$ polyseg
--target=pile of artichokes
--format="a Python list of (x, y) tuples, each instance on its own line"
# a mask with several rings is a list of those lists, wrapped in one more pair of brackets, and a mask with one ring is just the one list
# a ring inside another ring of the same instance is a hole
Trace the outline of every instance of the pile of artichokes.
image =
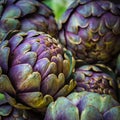
[(0, 3), (0, 120), (120, 120), (120, 3), (116, 1), (108, 0), (62, 0), (58, 2), (51, 0), (1, 0)]

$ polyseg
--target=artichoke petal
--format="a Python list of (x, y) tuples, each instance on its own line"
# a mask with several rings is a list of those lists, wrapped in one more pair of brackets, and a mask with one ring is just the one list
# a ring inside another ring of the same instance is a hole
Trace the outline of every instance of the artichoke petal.
[[(50, 63), (49, 59), (45, 58), (41, 58), (43, 59), (38, 60), (35, 65), (34, 68), (35, 71), (39, 71), (41, 74), (41, 76), (43, 76), (43, 75), (48, 68), (48, 67)], [(42, 78), (43, 78), (44, 77), (42, 77)]]
[(7, 116), (11, 113), (12, 109), (12, 106), (8, 105), (4, 105), (0, 106), (0, 116)]
[[(3, 20), (2, 19), (2, 24), (3, 24), (7, 32), (8, 31), (15, 30), (20, 28), (20, 22), (16, 19), (11, 18), (7, 18)], [(13, 23), (14, 23), (14, 24), (13, 25)]]
[(36, 11), (36, 8), (32, 2), (28, 1), (27, 2), (24, 0), (20, 0), (22, 1), (18, 1), (16, 4), (16, 6), (18, 6), (20, 8), (22, 16), (24, 16), (28, 14), (30, 14)]
[(69, 81), (71, 82), (67, 85), (65, 85), (56, 93), (55, 98), (59, 97), (60, 96), (65, 96), (69, 94), (71, 92), (73, 92), (71, 91), (75, 88), (76, 84), (76, 81), (72, 80)]
[(58, 77), (54, 74), (49, 74), (42, 82), (41, 86), (41, 90), (43, 94), (51, 94), (49, 95), (54, 96), (55, 92), (56, 94), (57, 92), (65, 83), (65, 78), (63, 73), (60, 73), (58, 76)]
[(57, 68), (59, 74), (60, 73), (62, 72), (63, 64), (63, 59), (61, 55), (59, 54), (56, 55), (58, 56), (52, 56), (51, 61), (52, 62), (56, 63), (58, 70)]
[[(90, 106), (86, 106), (86, 108), (82, 111), (81, 116), (81, 120), (103, 120), (103, 118), (102, 114), (98, 111), (99, 110), (94, 107), (89, 105)], [(105, 118), (105, 120), (106, 120), (106, 119)]]
[(47, 74), (52, 74), (50, 73), (56, 74), (57, 70), (57, 65), (53, 62), (51, 62), (48, 67), (46, 71), (45, 72), (42, 77), (43, 77), (43, 79), (49, 75)]
[(7, 46), (8, 42), (7, 41), (3, 41), (0, 46), (0, 65), (2, 68), (4, 73), (5, 71), (5, 74), (8, 70), (8, 61), (10, 50)]
[(32, 71), (32, 67), (28, 64), (18, 64), (11, 68), (9, 74), (10, 74), (10, 78), (12, 81), (15, 86), (16, 84), (17, 89), (16, 87), (17, 90), (22, 92), (24, 91), (39, 90), (41, 81), (41, 77), (39, 73), (38, 72), (34, 72)]
[(76, 34), (69, 32), (67, 32), (66, 37), (66, 38), (70, 40), (70, 44), (71, 43), (76, 45), (81, 44), (81, 37)]
[(9, 94), (13, 94), (13, 96), (16, 92), (11, 83), (11, 82), (7, 76), (7, 75), (2, 74), (0, 77), (0, 92), (8, 92)]
[(49, 95), (47, 95), (43, 96), (41, 92), (30, 92), (28, 93), (21, 93), (18, 95), (20, 100), (27, 104), (29, 106), (33, 108), (41, 109), (41, 110), (48, 106), (49, 103), (53, 101), (53, 97)]
[(21, 11), (20, 10), (17, 6), (13, 5), (9, 6), (5, 9), (5, 10), (1, 18), (1, 20), (3, 20), (7, 18), (17, 18), (21, 15)]
[(22, 56), (22, 54), (17, 56), (13, 61), (12, 65), (22, 64), (27, 63), (28, 63), (33, 67), (34, 66), (37, 59), (37, 54), (34, 52), (26, 52), (28, 53), (24, 53)]
[(30, 21), (30, 20), (26, 18), (27, 19), (25, 19), (21, 21), (21, 29), (26, 32), (29, 30), (37, 30), (37, 26)]
[(16, 108), (26, 110), (24, 109), (28, 110), (31, 109), (31, 108), (20, 103), (16, 101), (16, 99), (6, 93), (5, 92), (5, 96), (10, 105), (14, 106)]
[(114, 107), (109, 110), (106, 112), (105, 112), (103, 116), (105, 120), (109, 120), (109, 118), (113, 120), (119, 120), (120, 116), (120, 106), (116, 106), (118, 107)]
[(23, 38), (23, 37), (19, 35), (17, 35), (13, 36), (9, 41), (11, 46), (11, 48), (12, 53), (21, 42), (22, 42)]

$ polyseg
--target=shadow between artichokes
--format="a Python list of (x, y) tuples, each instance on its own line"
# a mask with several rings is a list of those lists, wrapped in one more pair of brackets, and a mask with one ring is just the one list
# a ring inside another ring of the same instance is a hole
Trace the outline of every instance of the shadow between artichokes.
[(5, 41), (4, 39), (0, 45), (0, 64), (3, 70), (3, 73), (7, 74), (9, 78), (3, 80), (3, 79), (0, 80), (0, 84), (1, 86), (0, 91), (5, 93), (5, 95), (7, 99), (11, 105), (17, 108), (24, 109), (31, 109), (31, 108), (36, 110), (43, 111), (46, 109), (47, 105), (55, 99), (60, 96), (65, 96), (69, 94), (74, 88), (76, 86), (76, 82), (72, 79), (70, 77), (75, 65), (75, 61), (70, 51), (64, 51), (62, 47), (58, 42), (57, 40), (46, 34), (42, 32), (38, 32), (34, 30), (30, 31), (26, 33), (24, 32), (20, 32), (14, 35), (8, 35)]

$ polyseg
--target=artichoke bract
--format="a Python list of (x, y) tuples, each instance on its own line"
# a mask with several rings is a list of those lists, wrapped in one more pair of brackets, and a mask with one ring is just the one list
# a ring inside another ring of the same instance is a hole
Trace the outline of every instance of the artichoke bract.
[(45, 32), (55, 37), (57, 36), (58, 30), (56, 22), (54, 18), (54, 15), (51, 9), (40, 1), (38, 0), (7, 0), (4, 0), (0, 1), (0, 41), (4, 38), (9, 31), (14, 30), (21, 30), (26, 32), (26, 31), (34, 29), (34, 30), (38, 30), (44, 32)]
[(2, 88), (0, 90), (6, 93), (6, 97), (10, 104), (17, 108), (26, 109), (32, 109), (30, 108), (38, 109), (42, 111), (49, 103), (55, 99), (60, 96), (65, 96), (69, 94), (74, 88), (76, 86), (76, 82), (73, 79), (69, 78), (73, 70), (75, 65), (75, 61), (70, 51), (68, 51), (64, 50), (57, 40), (53, 38), (49, 35), (42, 32), (38, 32), (34, 30), (30, 31), (26, 33), (24, 32), (20, 32), (14, 35), (8, 36), (0, 45), (0, 64), (2, 68), (4, 73), (8, 75), (9, 79), (4, 80), (4, 83), (1, 79)]
[(117, 98), (117, 82), (115, 73), (108, 67), (102, 64), (97, 64), (95, 65), (84, 65), (79, 67), (75, 69), (74, 76), (74, 81), (75, 79), (77, 83), (76, 90), (78, 92), (82, 91), (86, 91), (95, 92), (101, 94), (109, 94), (115, 98)]
[(63, 97), (59, 97), (55, 102), (53, 102), (48, 106), (47, 111), (45, 116), (45, 120), (119, 120), (120, 118), (120, 103), (119, 103), (109, 95), (101, 95), (97, 93), (87, 92), (83, 91), (85, 92), (78, 92), (80, 93), (75, 92), (71, 93), (67, 98)]
[(59, 28), (60, 32), (59, 34), (60, 42), (68, 49), (73, 53), (76, 59), (81, 59), (87, 61), (85, 62), (94, 63), (106, 63), (114, 57), (120, 50), (120, 6), (106, 0), (76, 0), (66, 11), (61, 20), (60, 26)]

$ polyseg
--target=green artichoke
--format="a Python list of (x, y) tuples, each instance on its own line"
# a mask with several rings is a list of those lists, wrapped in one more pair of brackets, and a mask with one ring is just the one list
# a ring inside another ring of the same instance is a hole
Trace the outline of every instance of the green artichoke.
[(84, 65), (79, 67), (75, 69), (74, 76), (74, 81), (75, 79), (77, 83), (76, 90), (77, 92), (84, 91), (96, 92), (100, 94), (109, 94), (113, 96), (115, 98), (117, 98), (117, 83), (115, 73), (108, 67), (104, 65), (100, 64), (96, 65)]
[(105, 63), (107, 62), (116, 56), (116, 55), (120, 50), (120, 6), (117, 5), (109, 1), (105, 0), (76, 0), (66, 11), (61, 21), (60, 26), (60, 31), (59, 35), (60, 41), (63, 45), (73, 53), (76, 59), (81, 59), (87, 62), (92, 63)]
[(75, 65), (75, 61), (70, 51), (64, 51), (62, 47), (58, 42), (58, 41), (47, 34), (33, 30), (26, 32), (20, 32), (14, 35), (8, 36), (0, 45), (0, 64), (2, 68), (4, 73), (8, 75), (9, 79), (0, 80), (0, 83), (2, 87), (0, 89), (1, 92), (5, 92), (6, 97), (10, 104), (17, 108), (24, 109), (30, 109), (32, 108), (40, 111), (44, 111), (48, 104), (58, 97), (61, 96), (65, 96), (69, 94), (74, 88), (76, 86), (76, 82), (73, 79), (69, 78), (73, 70)]
[(53, 102), (48, 106), (46, 114), (44, 120), (120, 120), (120, 103), (119, 103), (109, 95), (101, 95), (97, 93), (87, 92), (78, 92), (80, 93), (75, 92), (73, 93), (66, 97), (68, 98), (63, 97), (59, 97), (55, 102)]
[(1, 0), (0, 3), (0, 41), (4, 38), (9, 31), (14, 30), (21, 30), (26, 32), (26, 31), (34, 29), (35, 30), (37, 30), (45, 32), (55, 37), (57, 36), (58, 30), (56, 22), (54, 18), (54, 15), (51, 9), (41, 2), (42, 1), (36, 0)]

